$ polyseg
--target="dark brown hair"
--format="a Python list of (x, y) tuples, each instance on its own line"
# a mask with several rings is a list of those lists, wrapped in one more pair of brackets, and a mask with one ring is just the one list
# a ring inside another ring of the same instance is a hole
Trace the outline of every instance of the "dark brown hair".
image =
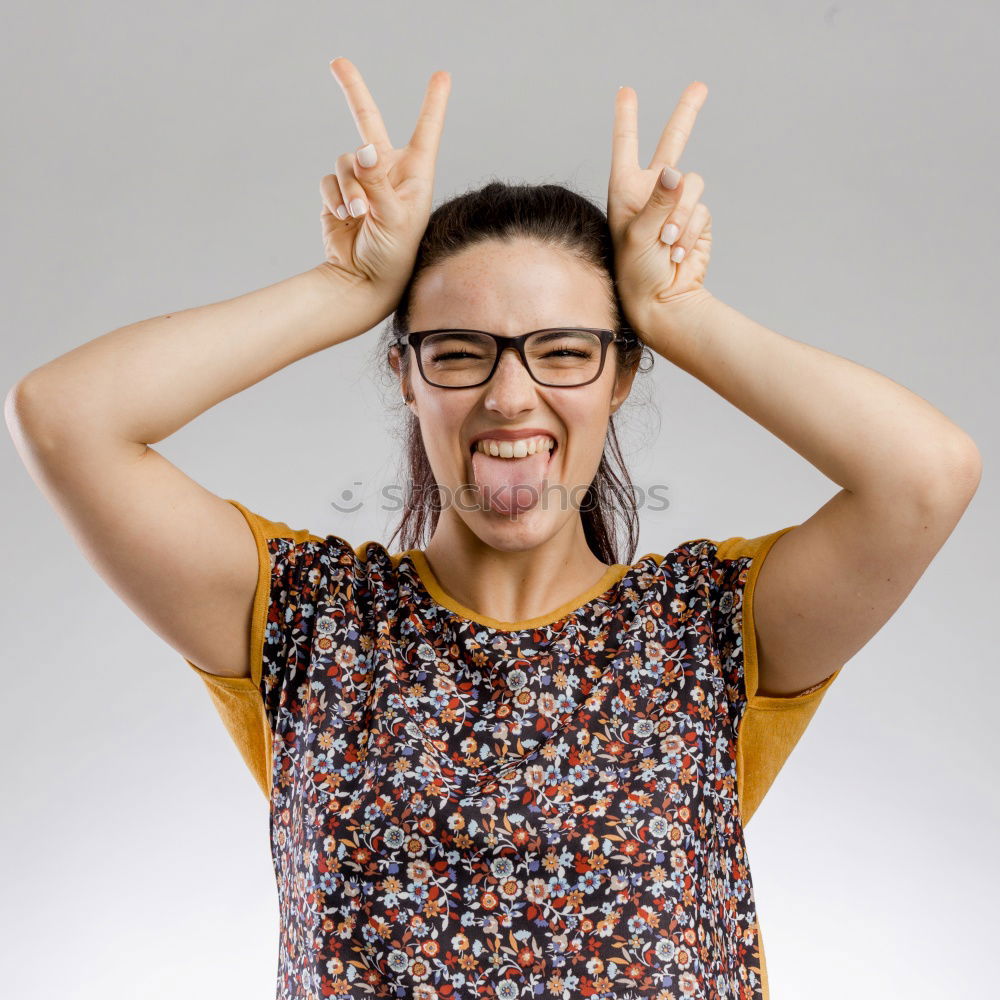
[[(520, 184), (495, 180), (442, 203), (431, 214), (416, 255), (411, 277), (379, 341), (378, 354), (387, 363), (391, 384), (398, 390), (398, 379), (388, 363), (389, 352), (397, 337), (407, 332), (412, 291), (423, 271), (468, 248), (490, 240), (507, 242), (525, 238), (568, 252), (606, 277), (609, 302), (616, 317), (616, 331), (629, 339), (609, 346), (609, 361), (615, 357), (619, 373), (637, 366), (644, 353), (649, 353), (626, 321), (616, 290), (613, 267), (613, 245), (605, 212), (587, 197), (560, 184)], [(638, 516), (634, 488), (625, 464), (612, 414), (605, 449), (594, 478), (579, 505), (586, 540), (593, 553), (605, 563), (632, 563), (638, 541)], [(403, 437), (406, 491), (403, 513), (386, 547), (390, 548), (398, 536), (403, 549), (423, 547), (432, 535), (438, 519), (436, 482), (423, 443), (418, 420), (401, 399), (406, 421)], [(401, 375), (410, 375), (411, 351), (401, 351)], [(625, 529), (624, 554), (619, 550), (618, 527)]]

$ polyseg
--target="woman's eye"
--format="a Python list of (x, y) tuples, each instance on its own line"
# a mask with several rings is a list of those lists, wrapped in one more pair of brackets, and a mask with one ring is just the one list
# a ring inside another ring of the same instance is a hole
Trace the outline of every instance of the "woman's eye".
[(474, 357), (476, 356), (468, 352), (454, 351), (434, 355), (432, 360), (435, 362), (450, 360), (458, 358), (470, 357)]

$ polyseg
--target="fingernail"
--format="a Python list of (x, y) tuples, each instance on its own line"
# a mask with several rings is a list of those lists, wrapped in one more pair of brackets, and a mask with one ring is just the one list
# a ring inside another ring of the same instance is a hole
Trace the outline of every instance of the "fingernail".
[(336, 207), (335, 211), (335, 215), (342, 220), (346, 220), (349, 214), (345, 206), (341, 204)]
[(683, 259), (686, 253), (685, 247), (677, 246), (671, 251), (671, 260), (676, 263), (680, 263)]
[(681, 180), (682, 176), (679, 172), (668, 165), (663, 168), (660, 179), (664, 187), (671, 190), (677, 187)]
[(667, 245), (673, 244), (676, 240), (679, 234), (679, 227), (671, 222), (662, 228), (660, 239), (663, 243)]
[(367, 168), (374, 166), (377, 160), (377, 153), (374, 144), (367, 144), (358, 150), (356, 155), (360, 165)]
[(352, 216), (357, 217), (364, 214), (367, 208), (365, 201), (360, 198), (354, 198), (349, 204), (350, 213)]

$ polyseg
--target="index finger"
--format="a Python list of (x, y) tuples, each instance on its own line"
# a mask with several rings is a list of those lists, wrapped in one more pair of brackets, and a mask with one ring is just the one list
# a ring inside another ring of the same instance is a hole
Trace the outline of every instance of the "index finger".
[(630, 87), (619, 87), (616, 97), (613, 130), (611, 169), (612, 176), (616, 176), (619, 171), (638, 168), (637, 102), (634, 90)]
[(364, 145), (373, 142), (377, 148), (384, 150), (392, 147), (383, 121), (374, 100), (357, 68), (345, 57), (338, 57), (330, 62), (330, 68), (342, 89)]
[(451, 79), (448, 71), (438, 70), (431, 76), (409, 145), (420, 154), (435, 159), (438, 151), (444, 124), (446, 106), (450, 92)]
[(708, 87), (700, 81), (694, 81), (685, 88), (661, 135), (658, 145), (647, 169), (659, 168), (665, 165), (675, 166), (681, 156), (692, 131), (698, 114), (708, 95)]

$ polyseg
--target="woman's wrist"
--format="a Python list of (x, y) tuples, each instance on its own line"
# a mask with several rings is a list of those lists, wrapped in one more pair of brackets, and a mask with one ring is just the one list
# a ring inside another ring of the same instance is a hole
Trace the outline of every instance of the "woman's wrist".
[(701, 332), (707, 316), (718, 302), (708, 290), (702, 288), (672, 302), (649, 305), (637, 318), (634, 326), (641, 340), (657, 353), (672, 362), (686, 368), (685, 358), (697, 348), (702, 336)]
[(355, 318), (356, 332), (337, 338), (335, 343), (360, 334), (376, 326), (391, 314), (399, 300), (402, 291), (394, 297), (388, 294), (386, 290), (369, 280), (348, 274), (331, 262), (323, 261), (312, 270), (322, 282), (340, 309)]

